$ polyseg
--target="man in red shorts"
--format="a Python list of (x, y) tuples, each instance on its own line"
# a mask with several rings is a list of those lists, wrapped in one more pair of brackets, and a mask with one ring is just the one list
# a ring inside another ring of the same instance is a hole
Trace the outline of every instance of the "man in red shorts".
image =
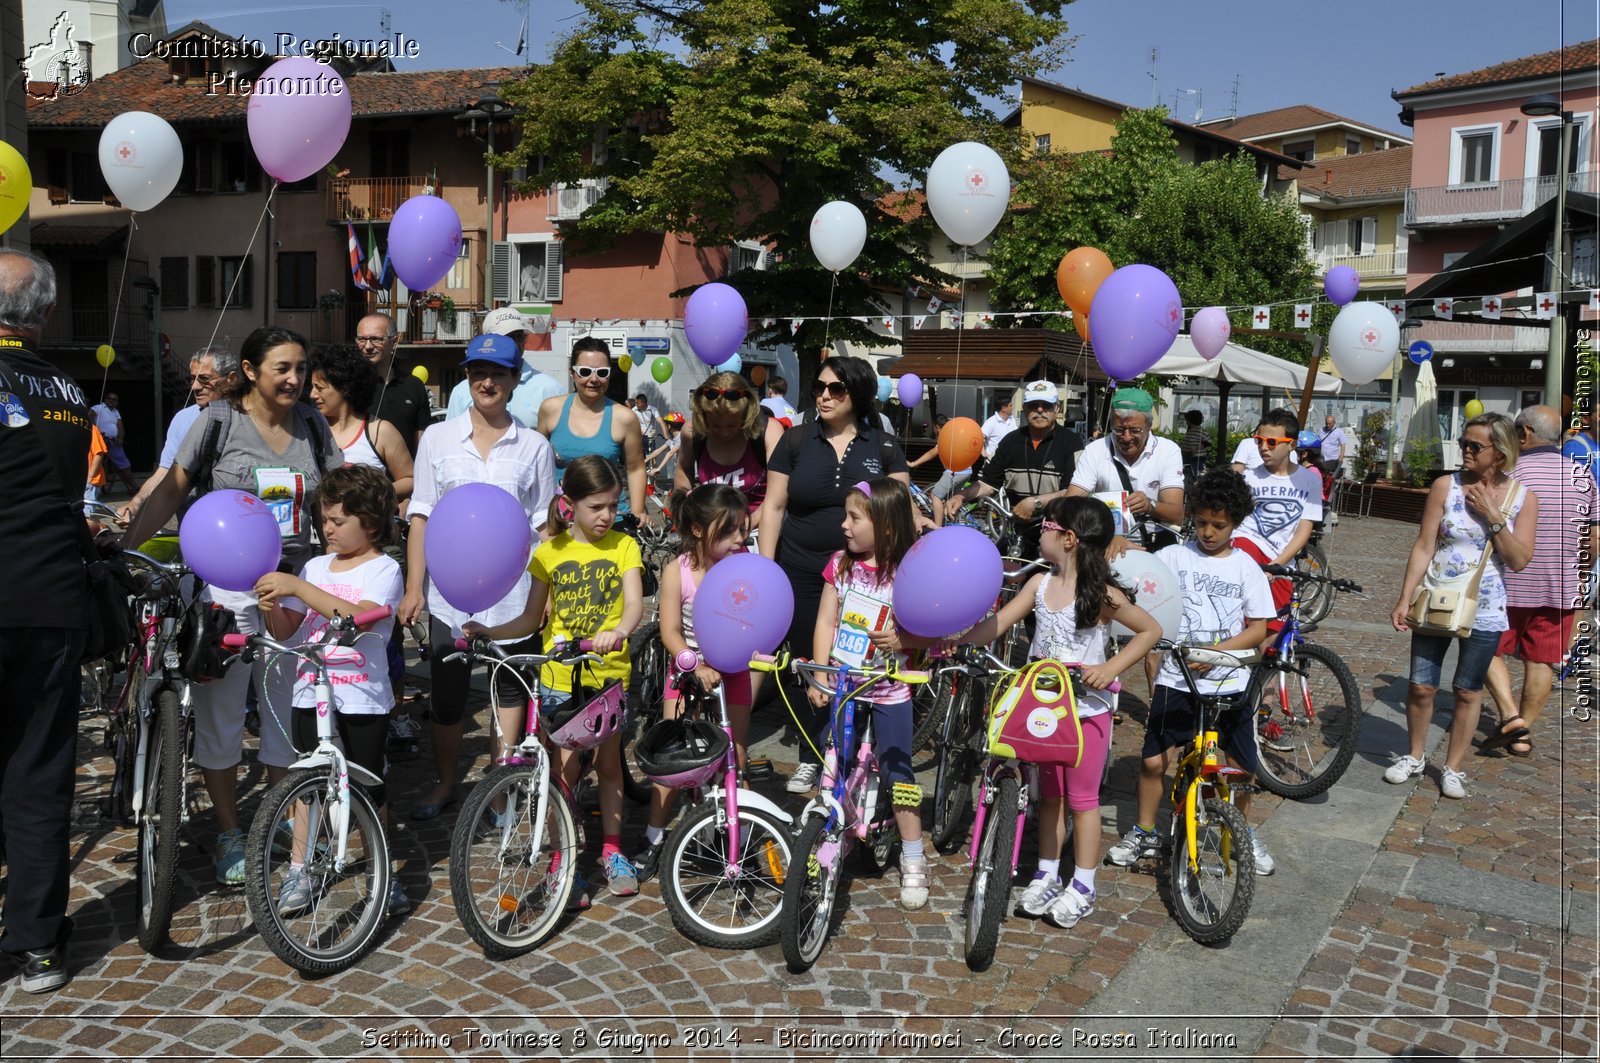
[[(1512, 471), (1515, 478), (1538, 496), (1537, 549), (1531, 562), (1521, 571), (1505, 573), (1509, 626), (1486, 676), (1486, 687), (1497, 705), (1502, 722), (1498, 730), (1480, 743), (1480, 752), (1503, 748), (1513, 756), (1525, 757), (1531, 754), (1530, 732), (1550, 696), (1554, 672), (1570, 645), (1576, 614), (1582, 606), (1582, 558), (1590, 556), (1597, 523), (1596, 483), (1587, 470), (1561, 453), (1561, 422), (1555, 409), (1540, 405), (1521, 410), (1514, 422), (1522, 449)], [(1524, 661), (1524, 679), (1520, 700), (1513, 700), (1509, 671), (1502, 657), (1515, 653)]]

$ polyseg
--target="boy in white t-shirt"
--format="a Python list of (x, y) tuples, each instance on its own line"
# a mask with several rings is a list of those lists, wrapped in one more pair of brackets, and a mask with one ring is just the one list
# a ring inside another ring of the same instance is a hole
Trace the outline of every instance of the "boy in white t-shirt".
[[(1309, 540), (1316, 522), (1321, 520), (1323, 511), (1322, 482), (1319, 471), (1290, 464), (1300, 427), (1296, 413), (1282, 407), (1265, 413), (1253, 437), (1263, 464), (1243, 474), (1255, 501), (1254, 510), (1239, 526), (1233, 545), (1262, 565), (1289, 565)], [(1281, 577), (1271, 582), (1275, 611), (1280, 611), (1291, 601), (1292, 583)]]
[[(1207, 473), (1190, 492), (1189, 507), (1195, 529), (1192, 541), (1162, 549), (1155, 555), (1176, 574), (1183, 592), (1184, 612), (1175, 642), (1246, 651), (1260, 645), (1268, 636), (1267, 620), (1276, 614), (1267, 580), (1257, 564), (1236, 546), (1235, 528), (1254, 511), (1252, 497), (1240, 474), (1223, 467)], [(1190, 742), (1198, 726), (1199, 707), (1193, 703), (1187, 684), (1170, 654), (1165, 657), (1157, 675), (1147, 722), (1137, 792), (1136, 823), (1121, 842), (1111, 848), (1106, 857), (1118, 866), (1130, 866), (1158, 848), (1155, 821), (1172, 749)], [(1219, 722), (1222, 741), (1235, 768), (1255, 772), (1254, 715), (1247, 711), (1225, 712)], [(1233, 695), (1245, 688), (1249, 677), (1244, 669), (1229, 669), (1207, 679), (1208, 667), (1191, 663), (1201, 695)], [(1271, 874), (1275, 863), (1252, 830), (1257, 875)], [(1246, 814), (1249, 806), (1248, 788), (1235, 790), (1237, 807)]]

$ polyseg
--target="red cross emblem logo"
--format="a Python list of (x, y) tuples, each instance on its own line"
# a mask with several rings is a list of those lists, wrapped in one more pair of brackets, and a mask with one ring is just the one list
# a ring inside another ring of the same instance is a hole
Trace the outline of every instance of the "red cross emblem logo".
[(1484, 306), (1485, 310), (1492, 313), (1498, 310), (1499, 306), (1498, 301), (1491, 299), (1485, 301)]
[(136, 155), (136, 151), (132, 144), (128, 142), (120, 142), (115, 149), (115, 153), (118, 159), (125, 164), (132, 162)]
[(1268, 320), (1268, 313), (1265, 311), (1258, 311), (1255, 316), (1255, 321), (1259, 324), (1265, 324)]
[(972, 171), (967, 175), (966, 182), (970, 190), (974, 193), (985, 193), (987, 186), (987, 178), (983, 171)]
[(732, 591), (730, 596), (734, 603), (740, 605), (745, 604), (748, 599), (748, 593), (741, 587), (737, 587)]
[(1368, 328), (1362, 334), (1363, 341), (1369, 345), (1375, 345), (1378, 339), (1378, 335), (1374, 329)]
[(1296, 316), (1303, 322), (1308, 319), (1310, 315), (1308, 311), (1304, 309), (1301, 309)]
[(1441, 301), (1435, 304), (1436, 313), (1443, 314), (1451, 313), (1452, 305), (1449, 301)]
[(3, 185), (9, 178), (8, 174), (4, 170), (0, 170), (0, 185)]
[(1552, 309), (1554, 305), (1551, 301), (1548, 296), (1539, 304), (1540, 309), (1548, 313)]
[(1177, 308), (1171, 308), (1169, 311), (1169, 319), (1175, 323), (1179, 318), (1179, 312)]

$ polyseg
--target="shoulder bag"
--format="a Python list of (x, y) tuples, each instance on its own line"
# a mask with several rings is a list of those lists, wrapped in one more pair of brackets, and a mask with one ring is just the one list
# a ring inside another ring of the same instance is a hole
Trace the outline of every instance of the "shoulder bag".
[[(1404, 619), (1414, 633), (1432, 637), (1465, 638), (1474, 630), (1482, 575), (1494, 546), (1491, 541), (1486, 543), (1478, 562), (1471, 570), (1449, 578), (1435, 577), (1432, 561), (1413, 595)], [(1525, 489), (1518, 481), (1511, 480), (1500, 516), (1504, 521), (1515, 509)]]

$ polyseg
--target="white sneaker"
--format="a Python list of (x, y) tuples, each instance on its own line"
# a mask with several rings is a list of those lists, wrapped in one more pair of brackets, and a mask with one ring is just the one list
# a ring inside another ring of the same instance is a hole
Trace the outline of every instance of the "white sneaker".
[(820, 775), (820, 765), (812, 763), (802, 763), (796, 767), (785, 786), (786, 792), (794, 794), (803, 794), (815, 789)]
[(1027, 916), (1037, 918), (1043, 915), (1061, 893), (1064, 884), (1058, 876), (1039, 871), (1035, 875), (1020, 899), (1017, 908), (1018, 912)]
[(1044, 919), (1051, 924), (1064, 929), (1069, 929), (1076, 925), (1080, 920), (1093, 912), (1097, 893), (1092, 889), (1086, 891), (1075, 878), (1064, 887), (1054, 902), (1044, 914)]
[(929, 877), (925, 858), (917, 858), (902, 858), (900, 870), (901, 884), (899, 903), (902, 908), (908, 910), (918, 910), (927, 904), (929, 893)]
[(1275, 870), (1275, 861), (1267, 850), (1257, 834), (1256, 830), (1252, 828), (1250, 834), (1255, 866), (1255, 875), (1260, 876), (1271, 876)]
[(1464, 773), (1446, 767), (1441, 768), (1440, 790), (1443, 796), (1452, 799), (1461, 799), (1468, 795), (1464, 785), (1466, 777)]
[(1385, 781), (1394, 784), (1401, 784), (1422, 775), (1425, 765), (1425, 760), (1407, 755), (1400, 755), (1396, 760), (1384, 773), (1383, 777)]
[(1107, 860), (1114, 865), (1126, 867), (1135, 865), (1141, 857), (1157, 853), (1159, 846), (1159, 836), (1153, 831), (1142, 831), (1135, 825), (1119, 843), (1111, 847), (1107, 854)]
[(1334, 511), (1331, 515), (1331, 526), (1337, 527), (1339, 523), (1339, 515), (1337, 511)]

